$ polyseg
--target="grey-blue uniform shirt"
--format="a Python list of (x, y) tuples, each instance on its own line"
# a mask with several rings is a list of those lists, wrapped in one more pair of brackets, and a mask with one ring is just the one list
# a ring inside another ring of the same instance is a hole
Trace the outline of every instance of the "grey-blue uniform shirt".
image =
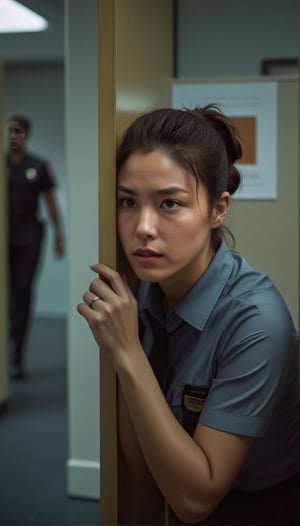
[(269, 278), (263, 273), (255, 269), (239, 254), (231, 251), (223, 240), (212, 262), (201, 277), (167, 316), (163, 315), (161, 291), (156, 283), (141, 283), (138, 295), (139, 313), (142, 328), (141, 336), (144, 349), (150, 360), (153, 347), (158, 343), (161, 363), (165, 362), (161, 386), (167, 401), (175, 417), (191, 434), (198, 423), (229, 433), (257, 437), (249, 456), (234, 485), (235, 489), (256, 490), (272, 486), (291, 477), (300, 470), (300, 405), (298, 385), (298, 364), (297, 335), (288, 309), (281, 295)]

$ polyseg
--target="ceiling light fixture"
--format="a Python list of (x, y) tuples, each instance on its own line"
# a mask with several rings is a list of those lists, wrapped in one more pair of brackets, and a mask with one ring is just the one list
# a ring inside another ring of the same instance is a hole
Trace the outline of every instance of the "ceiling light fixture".
[(0, 0), (0, 33), (10, 33), (31, 32), (44, 31), (48, 26), (48, 22), (44, 18), (22, 4), (15, 0)]

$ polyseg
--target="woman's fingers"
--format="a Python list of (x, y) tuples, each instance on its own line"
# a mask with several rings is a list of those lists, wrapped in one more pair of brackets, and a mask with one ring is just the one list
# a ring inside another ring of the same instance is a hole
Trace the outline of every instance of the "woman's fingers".
[(77, 306), (77, 310), (87, 321), (99, 346), (109, 354), (116, 367), (124, 360), (126, 354), (136, 347), (139, 341), (138, 338), (137, 307), (136, 300), (131, 291), (128, 285), (117, 272), (103, 265), (98, 264), (91, 267), (100, 276), (92, 281), (88, 290), (83, 295), (83, 302)]
[(90, 283), (89, 290), (83, 294), (83, 303), (79, 304), (77, 307), (78, 312), (87, 318), (91, 318), (93, 311), (101, 312), (103, 309), (111, 311), (110, 307), (119, 309), (121, 305), (125, 308), (129, 308), (130, 304), (135, 303), (135, 299), (126, 280), (123, 279), (118, 272), (105, 265), (98, 263), (91, 266), (92, 270), (98, 274), (99, 276)]
[[(92, 270), (98, 274), (99, 278), (95, 280), (91, 283), (90, 290), (97, 294), (98, 287), (101, 287), (101, 290), (105, 292), (113, 291), (119, 296), (126, 296), (130, 291), (127, 283), (123, 280), (118, 272), (105, 265), (99, 263), (91, 266)], [(101, 295), (100, 292), (99, 290), (99, 295)]]

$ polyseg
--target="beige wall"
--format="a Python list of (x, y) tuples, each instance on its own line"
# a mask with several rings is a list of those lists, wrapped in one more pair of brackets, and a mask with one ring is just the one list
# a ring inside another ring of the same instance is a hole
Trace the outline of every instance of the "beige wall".
[(273, 201), (233, 201), (230, 225), (236, 239), (236, 249), (244, 255), (250, 263), (267, 273), (282, 293), (289, 307), (295, 323), (298, 328), (299, 296), (299, 278), (298, 274), (299, 262), (299, 171), (298, 148), (299, 143), (298, 104), (298, 80), (278, 80), (278, 198)]

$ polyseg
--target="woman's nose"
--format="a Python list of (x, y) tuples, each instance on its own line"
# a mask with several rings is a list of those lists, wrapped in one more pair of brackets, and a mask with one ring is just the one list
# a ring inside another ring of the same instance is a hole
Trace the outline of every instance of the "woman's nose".
[(157, 216), (154, 210), (148, 208), (141, 211), (139, 215), (138, 222), (136, 229), (136, 233), (138, 237), (154, 237), (156, 234), (157, 220)]

